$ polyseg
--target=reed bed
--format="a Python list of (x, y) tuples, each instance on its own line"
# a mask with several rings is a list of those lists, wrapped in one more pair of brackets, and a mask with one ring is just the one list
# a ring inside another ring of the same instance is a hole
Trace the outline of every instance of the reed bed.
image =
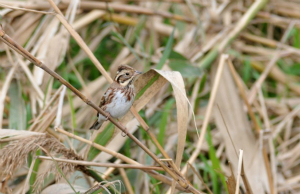
[[(300, 84), (300, 3), (296, 0), (216, 1), (200, 0), (103, 0), (99, 1), (85, 0), (36, 1), (28, 0), (0, 0), (1, 29), (0, 34), (0, 193), (155, 193), (224, 193), (235, 194), (242, 193), (255, 194), (300, 193), (299, 160)], [(137, 95), (131, 111), (118, 121), (110, 117), (97, 132), (89, 130), (98, 112), (105, 114), (97, 105), (105, 91), (112, 82), (118, 66), (124, 64), (144, 72), (135, 83)], [(130, 132), (124, 138), (121, 133), (126, 129)]]

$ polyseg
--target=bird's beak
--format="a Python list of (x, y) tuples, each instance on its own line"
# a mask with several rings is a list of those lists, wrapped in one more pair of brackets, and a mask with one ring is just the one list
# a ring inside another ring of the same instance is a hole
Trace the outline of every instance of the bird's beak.
[(135, 70), (134, 76), (138, 76), (138, 75), (142, 74), (142, 72), (136, 71)]

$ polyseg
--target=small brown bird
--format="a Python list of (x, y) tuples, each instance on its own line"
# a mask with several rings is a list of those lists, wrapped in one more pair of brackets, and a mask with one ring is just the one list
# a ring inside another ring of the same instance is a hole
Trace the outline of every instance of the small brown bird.
[[(101, 100), (99, 107), (106, 112), (112, 117), (117, 119), (122, 117), (128, 112), (131, 107), (133, 103), (135, 98), (134, 83), (136, 77), (142, 73), (126, 65), (122, 65), (118, 67), (117, 73), (114, 79), (114, 81), (104, 94)], [(99, 113), (96, 114), (98, 118), (90, 128), (91, 129), (98, 130), (101, 126), (108, 118)]]

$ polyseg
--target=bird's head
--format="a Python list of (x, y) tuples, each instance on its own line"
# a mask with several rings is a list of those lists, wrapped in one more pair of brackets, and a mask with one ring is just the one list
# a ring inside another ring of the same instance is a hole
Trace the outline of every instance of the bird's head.
[(125, 65), (122, 65), (118, 67), (117, 73), (114, 80), (116, 82), (122, 86), (125, 87), (131, 85), (135, 79), (138, 75), (142, 74), (143, 73), (136, 70), (129, 66)]

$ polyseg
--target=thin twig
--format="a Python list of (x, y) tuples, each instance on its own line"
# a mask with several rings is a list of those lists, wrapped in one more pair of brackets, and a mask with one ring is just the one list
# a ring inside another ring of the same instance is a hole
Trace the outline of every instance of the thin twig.
[[(59, 162), (64, 162), (69, 163), (86, 166), (91, 166), (106, 167), (123, 168), (137, 169), (152, 170), (156, 170), (163, 171), (164, 169), (160, 167), (152, 166), (135, 165), (125, 164), (106, 163), (90, 162), (86, 161), (82, 161), (66, 159), (57, 158), (53, 158), (55, 160)], [(43, 156), (37, 156), (37, 158), (47, 160), (51, 160), (53, 159), (51, 157)]]

